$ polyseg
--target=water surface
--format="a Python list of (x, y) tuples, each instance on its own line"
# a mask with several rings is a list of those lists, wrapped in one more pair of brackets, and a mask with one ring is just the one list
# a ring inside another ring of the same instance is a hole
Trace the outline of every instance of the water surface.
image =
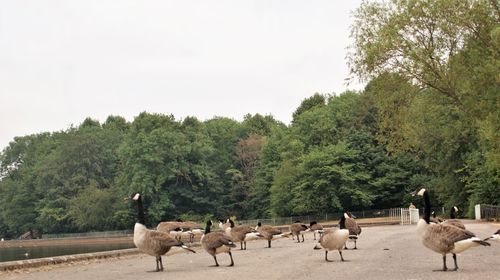
[(60, 245), (50, 245), (22, 247), (16, 247), (0, 248), (0, 262), (32, 259), (57, 256), (96, 252), (118, 250), (122, 249), (135, 248), (134, 244), (131, 242), (115, 243), (97, 244), (82, 244)]

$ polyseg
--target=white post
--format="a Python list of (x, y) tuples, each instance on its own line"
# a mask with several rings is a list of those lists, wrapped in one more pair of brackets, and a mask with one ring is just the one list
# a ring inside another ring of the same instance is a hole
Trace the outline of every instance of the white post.
[(480, 204), (476, 204), (478, 205), (475, 205), (475, 219), (477, 220), (481, 220), (481, 208)]

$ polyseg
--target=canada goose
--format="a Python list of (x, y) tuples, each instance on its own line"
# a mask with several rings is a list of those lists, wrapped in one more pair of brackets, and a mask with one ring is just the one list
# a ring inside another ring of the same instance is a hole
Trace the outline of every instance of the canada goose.
[(500, 229), (498, 230), (491, 236), (485, 239), (486, 240), (484, 241), (489, 240), (500, 242)]
[(181, 240), (182, 237), (187, 237), (191, 244), (194, 240), (194, 236), (203, 234), (202, 227), (197, 223), (189, 221), (185, 222), (180, 219), (175, 220), (177, 221), (170, 221), (160, 222), (157, 226), (157, 230), (160, 231), (166, 232), (178, 239)]
[(264, 236), (250, 227), (241, 225), (236, 227), (234, 223), (231, 219), (228, 219), (226, 223), (221, 225), (221, 222), (219, 225), (224, 230), (226, 234), (232, 238), (233, 242), (240, 242), (240, 246), (241, 250), (246, 250), (246, 242), (252, 240), (258, 239)]
[(465, 227), (462, 221), (456, 219), (455, 212), (457, 212), (460, 210), (455, 206), (453, 206), (450, 211), (450, 219), (443, 221), (443, 224), (452, 225), (458, 227), (462, 229), (465, 229)]
[[(345, 222), (345, 226), (349, 231), (349, 240), (354, 242), (355, 245), (353, 249), (357, 249), (357, 240), (362, 230), (361, 228), (354, 219), (355, 217), (350, 212), (346, 212), (345, 214), (344, 212)], [(348, 249), (346, 245), (343, 249)]]
[(168, 233), (147, 229), (145, 225), (145, 218), (141, 195), (137, 192), (131, 199), (137, 202), (138, 216), (138, 221), (135, 223), (133, 239), (135, 246), (141, 251), (152, 256), (156, 256), (156, 271), (163, 271), (164, 269), (161, 256), (167, 253), (173, 246), (180, 247), (194, 253), (196, 252), (186, 246), (180, 241), (172, 237)]
[(342, 261), (344, 261), (342, 254), (342, 250), (346, 242), (349, 237), (349, 231), (345, 227), (345, 223), (346, 219), (345, 216), (342, 216), (339, 222), (339, 229), (329, 229), (325, 230), (324, 234), (319, 238), (319, 242), (313, 249), (317, 250), (321, 249), (321, 247), (325, 249), (325, 260), (329, 262), (327, 255), (328, 255), (328, 251), (333, 250), (338, 250)]
[(481, 245), (486, 246), (490, 246), (490, 244), (478, 238), (471, 232), (451, 225), (442, 224), (430, 224), (430, 208), (431, 208), (429, 196), (426, 189), (422, 188), (416, 194), (424, 197), (424, 214), (423, 219), (420, 219), (417, 225), (417, 231), (421, 236), (424, 246), (438, 253), (442, 254), (443, 258), (443, 271), (447, 271), (446, 260), (446, 254), (451, 253), (453, 256), (455, 266), (454, 270), (458, 269), (456, 254), (464, 251), (472, 247), (475, 247)]
[(434, 212), (433, 210), (431, 214), (432, 216), (430, 220), (432, 220), (430, 221), (437, 224), (442, 222), (445, 220), (441, 219), (443, 218), (437, 217), (436, 216), (435, 210)]
[(290, 225), (290, 230), (292, 234), (292, 236), (295, 235), (297, 236), (297, 243), (300, 243), (300, 240), (299, 235), (302, 235), (302, 242), (304, 242), (304, 238), (303, 231), (309, 230), (308, 229), (308, 227), (300, 222), (301, 221), (296, 221), (296, 222)]
[(317, 234), (318, 232), (320, 239), (323, 233), (323, 226), (319, 224), (315, 221), (311, 221), (313, 222), (310, 222), (310, 226), (309, 227), (311, 231), (313, 231), (314, 236), (314, 240), (316, 240), (316, 232)]
[(223, 232), (211, 232), (210, 230), (212, 225), (212, 221), (207, 221), (205, 231), (201, 238), (201, 243), (202, 247), (206, 250), (206, 252), (213, 256), (215, 262), (215, 266), (219, 266), (216, 256), (218, 254), (226, 252), (228, 253), (231, 259), (231, 264), (228, 266), (234, 266), (234, 263), (231, 252), (231, 248), (235, 248), (237, 246), (233, 242), (230, 237)]
[(288, 234), (284, 234), (278, 229), (272, 226), (268, 225), (262, 225), (259, 221), (255, 229), (268, 241), (268, 248), (271, 248), (271, 240), (275, 239), (280, 238), (288, 237)]

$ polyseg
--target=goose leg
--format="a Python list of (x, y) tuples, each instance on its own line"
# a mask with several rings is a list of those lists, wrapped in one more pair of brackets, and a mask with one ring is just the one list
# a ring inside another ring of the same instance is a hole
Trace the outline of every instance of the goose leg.
[(233, 260), (232, 253), (229, 251), (228, 253), (230, 257), (231, 261), (230, 265), (228, 266), (234, 266), (234, 261)]
[(316, 232), (314, 230), (313, 235), (314, 233), (314, 240), (316, 240)]
[(453, 269), (454, 271), (458, 270), (457, 259), (455, 252), (454, 254), (453, 252), (453, 256), (455, 268)]
[(355, 243), (355, 247), (352, 249), (357, 249), (357, 241), (355, 238), (354, 243)]
[(446, 260), (446, 254), (443, 254), (443, 270), (441, 271), (447, 271)]
[(301, 235), (297, 234), (297, 243), (300, 243), (300, 236)]
[(157, 255), (156, 260), (156, 272), (160, 271), (159, 262), (159, 258)]
[(162, 261), (162, 257), (160, 256), (159, 255), (160, 269), (162, 272), (164, 269)]
[(240, 241), (240, 249), (243, 250), (244, 250), (243, 247), (243, 243), (244, 242)]
[(271, 248), (271, 240), (268, 240), (268, 248)]
[(302, 234), (302, 242), (304, 242), (304, 234)]
[(345, 244), (344, 242), (344, 249), (347, 250), (348, 250), (346, 243), (347, 245), (347, 241)]
[(245, 240), (244, 242), (244, 250), (246, 250), (247, 249), (246, 242)]
[(340, 258), (341, 256), (341, 261), (345, 261), (342, 254), (342, 251), (339, 250)]
[(329, 251), (325, 250), (325, 261), (330, 262), (332, 262), (328, 259), (327, 255), (328, 257), (328, 252)]
[(215, 261), (215, 266), (218, 267), (219, 265), (217, 261), (217, 259), (215, 255), (213, 257)]

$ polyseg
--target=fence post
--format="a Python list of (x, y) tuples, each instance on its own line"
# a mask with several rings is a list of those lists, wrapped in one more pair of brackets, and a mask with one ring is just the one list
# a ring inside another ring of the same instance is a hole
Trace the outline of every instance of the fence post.
[(482, 205), (478, 204), (476, 205), (475, 206), (475, 219), (477, 220), (481, 220), (481, 206)]

